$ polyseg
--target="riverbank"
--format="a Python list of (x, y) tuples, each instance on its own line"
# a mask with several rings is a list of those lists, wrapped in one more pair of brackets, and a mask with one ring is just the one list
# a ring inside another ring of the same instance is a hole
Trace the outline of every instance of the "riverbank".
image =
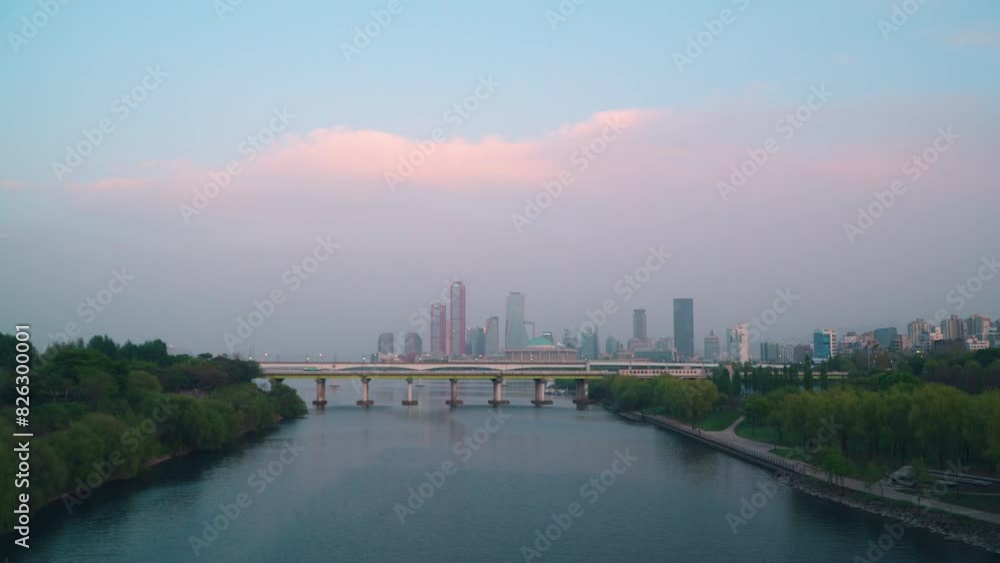
[(941, 502), (884, 488), (878, 497), (865, 483), (845, 477), (842, 487), (835, 487), (826, 483), (826, 474), (813, 466), (769, 453), (772, 448), (767, 444), (742, 438), (731, 440), (734, 426), (740, 423), (739, 419), (728, 429), (713, 432), (700, 430), (682, 422), (661, 416), (652, 416), (639, 413), (617, 413), (632, 422), (640, 420), (682, 435), (729, 454), (781, 474), (781, 482), (807, 494), (896, 520), (908, 527), (924, 529), (954, 541), (958, 541), (996, 553), (1000, 553), (1000, 515)]
[[(145, 473), (156, 467), (171, 461), (191, 455), (218, 451), (214, 449), (183, 448), (173, 452), (154, 457), (145, 462), (139, 471), (131, 475), (114, 475), (103, 477), (96, 473), (91, 474), (102, 478), (93, 486), (89, 480), (74, 490), (65, 491), (47, 500), (44, 505), (38, 507), (35, 511), (52, 510), (55, 505), (61, 502), (71, 515), (73, 505), (80, 504), (91, 496), (95, 492), (111, 483), (124, 482), (139, 478)], [(240, 446), (250, 439), (277, 430), (279, 425), (287, 419), (279, 416), (274, 420), (274, 425), (266, 426), (245, 428), (241, 433), (220, 449), (226, 449)], [(0, 536), (12, 533), (14, 530), (2, 530)], [(83, 485), (87, 485), (87, 489), (82, 489)]]

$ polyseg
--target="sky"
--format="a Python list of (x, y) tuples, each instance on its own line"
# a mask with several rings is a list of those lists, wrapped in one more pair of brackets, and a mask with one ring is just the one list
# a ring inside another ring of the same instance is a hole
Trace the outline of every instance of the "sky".
[(841, 2), (520, 0), (502, 2), (186, 0), (155, 2), (5, 2), (0, 10), (3, 134), (0, 138), (0, 323), (31, 323), (39, 346), (66, 336), (108, 334), (119, 340), (162, 338), (179, 351), (282, 354), (289, 359), (322, 353), (351, 359), (374, 351), (379, 332), (420, 331), (430, 343), (422, 313), (457, 278), (467, 286), (469, 326), (503, 313), (508, 291), (526, 294), (526, 319), (557, 334), (595, 319), (600, 336), (631, 337), (632, 308), (646, 308), (651, 336), (672, 336), (672, 299), (694, 298), (696, 349), (708, 333), (763, 318), (760, 340), (807, 342), (818, 327), (863, 331), (943, 314), (1000, 316), (1000, 279), (989, 266), (1000, 248), (994, 162), (1000, 143), (1000, 4), (989, 0), (846, 0)]

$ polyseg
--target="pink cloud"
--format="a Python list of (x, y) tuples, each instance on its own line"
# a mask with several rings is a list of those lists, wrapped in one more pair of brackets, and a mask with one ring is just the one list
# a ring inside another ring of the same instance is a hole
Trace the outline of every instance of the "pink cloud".
[(34, 187), (31, 183), (10, 179), (0, 179), (0, 189), (5, 190), (15, 190), (28, 189)]
[(82, 183), (71, 183), (66, 185), (71, 189), (80, 190), (108, 190), (134, 188), (141, 187), (149, 183), (148, 179), (132, 177), (111, 177), (92, 182)]
[(558, 174), (569, 165), (568, 159), (574, 147), (589, 143), (611, 126), (628, 129), (653, 120), (661, 113), (653, 110), (622, 110), (598, 113), (583, 122), (566, 125), (540, 138), (515, 141), (491, 135), (476, 141), (460, 138), (445, 139), (437, 143), (433, 137), (424, 140), (410, 139), (384, 132), (340, 128), (315, 130), (302, 137), (287, 137), (281, 146), (266, 150), (254, 170), (263, 174), (287, 178), (332, 179), (357, 183), (376, 183), (388, 186), (387, 175), (394, 175), (404, 183), (430, 189), (463, 190), (501, 186), (535, 185)]
[[(314, 130), (302, 135), (286, 135), (276, 141), (251, 162), (240, 161), (240, 171), (226, 190), (258, 194), (318, 193), (385, 194), (388, 190), (387, 173), (403, 179), (396, 189), (466, 193), (531, 193), (568, 170), (573, 176), (573, 191), (600, 194), (704, 191), (731, 176), (731, 168), (745, 161), (748, 149), (756, 149), (769, 137), (775, 137), (775, 120), (795, 107), (753, 107), (721, 111), (711, 108), (685, 110), (623, 109), (596, 113), (581, 122), (569, 123), (529, 139), (510, 139), (494, 136), (472, 139), (458, 137), (420, 141), (388, 132), (340, 127)], [(912, 112), (887, 113), (885, 106), (847, 106), (824, 108), (776, 153), (753, 182), (770, 185), (769, 190), (794, 191), (819, 180), (834, 182), (840, 191), (870, 190), (899, 175), (903, 159), (928, 141), (901, 134), (903, 124), (912, 121)], [(152, 161), (139, 164), (133, 172), (67, 187), (78, 190), (128, 190), (137, 194), (156, 193), (168, 200), (185, 201), (227, 167), (225, 162), (208, 165), (187, 161)], [(581, 167), (584, 147), (599, 148), (601, 153)], [(941, 120), (923, 113), (928, 121), (927, 135), (933, 132)], [(21, 186), (19, 182), (7, 180), (0, 187)], [(610, 142), (603, 137), (618, 136)]]

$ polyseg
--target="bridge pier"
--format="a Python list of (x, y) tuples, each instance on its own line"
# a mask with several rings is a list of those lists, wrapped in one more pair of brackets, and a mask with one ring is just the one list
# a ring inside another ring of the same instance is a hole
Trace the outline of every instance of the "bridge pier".
[(503, 377), (493, 378), (493, 399), (487, 402), (493, 406), (500, 406), (509, 405), (511, 401), (502, 399), (502, 391)]
[(371, 378), (364, 376), (361, 378), (362, 386), (362, 396), (361, 400), (357, 401), (355, 405), (361, 406), (366, 408), (372, 406), (375, 402), (369, 399), (369, 383), (371, 380)]
[(577, 410), (586, 410), (590, 402), (588, 390), (589, 388), (587, 379), (576, 379), (576, 390), (574, 402), (577, 406)]
[(321, 409), (327, 405), (326, 394), (326, 378), (316, 378), (316, 400), (312, 401), (314, 405)]
[(545, 395), (545, 379), (534, 379), (535, 389), (535, 398), (530, 402), (537, 407), (540, 407), (544, 405), (550, 405), (554, 403), (550, 400), (546, 400)]
[(407, 399), (402, 401), (402, 406), (415, 406), (419, 403), (413, 397), (413, 379), (409, 377), (406, 379), (407, 383)]
[(464, 402), (458, 399), (458, 379), (450, 379), (451, 389), (451, 399), (446, 401), (446, 404), (453, 407), (461, 406)]

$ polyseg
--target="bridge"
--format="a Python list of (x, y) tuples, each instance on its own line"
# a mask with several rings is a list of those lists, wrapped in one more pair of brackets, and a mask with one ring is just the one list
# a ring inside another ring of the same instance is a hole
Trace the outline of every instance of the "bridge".
[(451, 384), (450, 398), (445, 404), (454, 407), (460, 406), (464, 403), (459, 397), (458, 381), (463, 380), (493, 381), (493, 397), (488, 403), (494, 406), (509, 405), (510, 401), (503, 399), (503, 380), (533, 380), (535, 384), (535, 395), (531, 403), (538, 407), (553, 404), (545, 395), (545, 381), (559, 379), (576, 381), (576, 392), (574, 402), (579, 409), (584, 409), (590, 403), (588, 381), (612, 376), (616, 372), (587, 370), (587, 364), (499, 364), (482, 362), (466, 363), (425, 363), (421, 362), (409, 364), (389, 363), (260, 363), (264, 378), (279, 386), (286, 379), (316, 379), (316, 398), (312, 403), (321, 408), (326, 405), (326, 379), (359, 378), (361, 383), (361, 399), (356, 402), (357, 406), (370, 407), (375, 403), (370, 399), (369, 386), (372, 380), (405, 379), (407, 383), (407, 399), (402, 401), (402, 406), (416, 406), (418, 402), (413, 395), (413, 377), (435, 380), (449, 380)]
[(360, 371), (384, 373), (389, 372), (411, 373), (452, 372), (470, 372), (501, 373), (550, 371), (563, 373), (570, 372), (616, 372), (632, 368), (657, 369), (671, 373), (697, 371), (707, 373), (718, 366), (718, 363), (700, 363), (610, 360), (596, 360), (568, 363), (503, 362), (488, 359), (483, 361), (437, 362), (396, 362), (378, 363), (354, 362), (259, 362), (260, 367), (265, 373), (276, 371), (292, 373), (297, 372), (321, 372), (332, 374)]

